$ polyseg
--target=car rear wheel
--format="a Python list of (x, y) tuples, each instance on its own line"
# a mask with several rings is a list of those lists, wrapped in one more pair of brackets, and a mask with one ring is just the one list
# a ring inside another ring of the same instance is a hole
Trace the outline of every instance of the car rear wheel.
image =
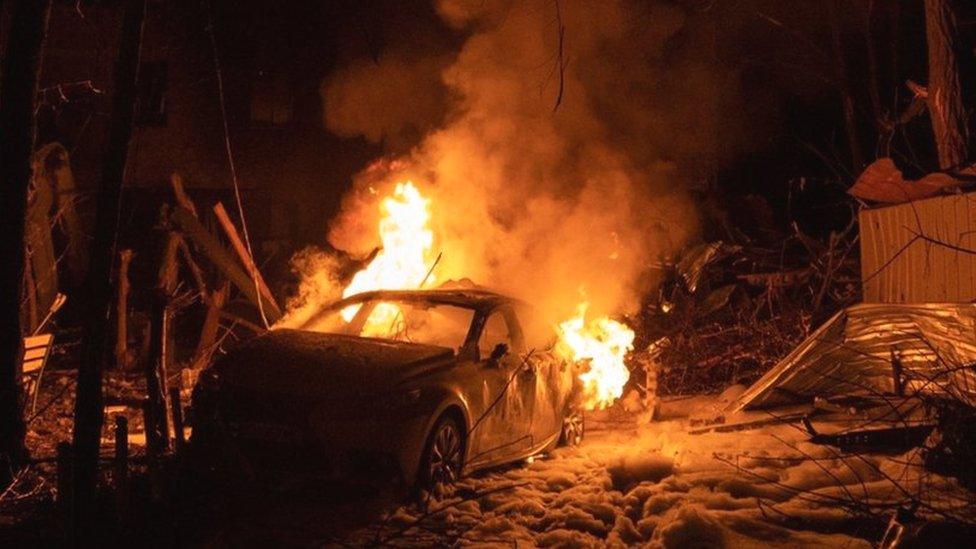
[(449, 415), (444, 415), (437, 421), (428, 438), (421, 463), (420, 478), (420, 487), (428, 489), (439, 483), (449, 484), (455, 482), (460, 476), (463, 465), (464, 434), (457, 420)]
[(570, 410), (564, 418), (560, 438), (560, 446), (580, 446), (585, 432), (585, 424), (582, 410)]

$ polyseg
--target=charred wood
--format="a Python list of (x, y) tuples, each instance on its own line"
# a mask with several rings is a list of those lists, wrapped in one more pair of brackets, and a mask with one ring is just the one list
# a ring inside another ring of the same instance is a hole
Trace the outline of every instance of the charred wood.
[(270, 307), (274, 314), (280, 317), (280, 308), (262, 276), (252, 257), (248, 252), (234, 225), (222, 204), (218, 202), (213, 208), (214, 213), (228, 239), (239, 258), (250, 274), (259, 290), (260, 297), (268, 302), (261, 303)]
[(220, 315), (229, 294), (229, 283), (225, 280), (218, 289), (210, 294), (207, 304), (207, 310), (197, 348), (192, 365), (193, 369), (200, 369), (207, 365), (217, 343)]
[(204, 300), (208, 299), (209, 293), (202, 269), (200, 267), (194, 259), (184, 238), (179, 239), (179, 253), (190, 272), (200, 297)]
[(174, 434), (174, 448), (178, 455), (182, 453), (186, 444), (184, 429), (184, 425), (182, 405), (181, 392), (179, 386), (174, 386), (169, 388), (171, 414)]
[[(201, 252), (211, 261), (218, 271), (234, 284), (251, 302), (257, 305), (260, 298), (255, 288), (253, 279), (240, 267), (239, 263), (199, 221), (190, 211), (184, 208), (176, 208), (171, 215), (171, 220), (196, 247)], [(280, 318), (280, 311), (270, 305), (266, 310), (269, 322), (273, 322)]]
[(177, 173), (173, 173), (170, 180), (176, 202), (178, 206), (187, 209), (194, 217), (198, 217), (195, 205), (186, 193), (183, 183), (182, 177)]

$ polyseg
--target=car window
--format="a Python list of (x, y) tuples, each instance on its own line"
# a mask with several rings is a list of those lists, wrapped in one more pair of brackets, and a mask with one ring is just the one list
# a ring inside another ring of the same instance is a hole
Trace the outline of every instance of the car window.
[(444, 304), (436, 304), (420, 300), (404, 300), (402, 301), (375, 301), (364, 303), (363, 310), (368, 312), (360, 324), (358, 315), (350, 325), (354, 335), (439, 346), (457, 351), (464, 345), (475, 313), (473, 309)]
[(495, 347), (499, 344), (503, 343), (509, 346), (509, 349), (513, 349), (513, 344), (508, 324), (502, 311), (495, 311), (487, 318), (480, 338), (478, 347), (482, 360), (487, 359)]

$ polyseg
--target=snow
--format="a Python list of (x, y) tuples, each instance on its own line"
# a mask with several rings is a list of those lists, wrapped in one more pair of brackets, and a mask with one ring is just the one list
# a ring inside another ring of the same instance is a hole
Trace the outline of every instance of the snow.
[[(870, 547), (875, 535), (866, 531), (842, 502), (856, 499), (888, 506), (905, 499), (890, 478), (908, 485), (922, 478), (913, 452), (895, 457), (873, 456), (840, 459), (837, 449), (805, 443), (806, 435), (791, 425), (778, 425), (755, 431), (690, 435), (685, 418), (658, 422), (638, 422), (633, 428), (589, 433), (581, 448), (558, 448), (552, 454), (525, 464), (474, 476), (396, 510), (394, 517), (359, 533), (364, 538), (408, 547), (440, 544), (559, 547), (632, 546), (667, 547)], [(960, 493), (952, 480), (936, 477), (930, 480), (945, 494)], [(879, 515), (883, 521), (889, 513), (886, 509)]]

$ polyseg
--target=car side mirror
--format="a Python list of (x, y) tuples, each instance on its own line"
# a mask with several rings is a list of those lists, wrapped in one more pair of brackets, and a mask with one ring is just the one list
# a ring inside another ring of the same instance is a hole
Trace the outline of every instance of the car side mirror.
[(504, 343), (500, 343), (495, 346), (490, 355), (488, 359), (488, 365), (493, 367), (497, 367), (501, 360), (508, 352), (508, 345)]

